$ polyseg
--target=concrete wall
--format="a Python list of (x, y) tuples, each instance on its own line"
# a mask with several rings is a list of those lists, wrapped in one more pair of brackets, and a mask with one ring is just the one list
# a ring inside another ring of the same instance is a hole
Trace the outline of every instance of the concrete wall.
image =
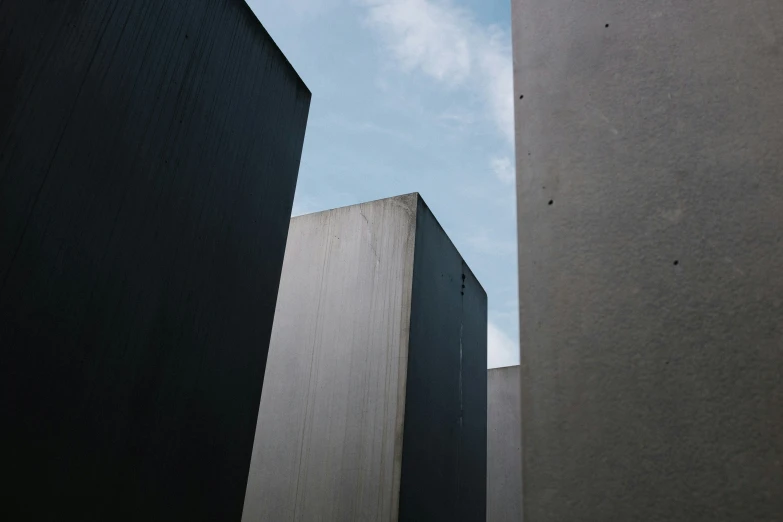
[(487, 390), (487, 295), (427, 206), (420, 199), (416, 217), (416, 244), (411, 307), (409, 356), (405, 413), (399, 521), (483, 521), (485, 517)]
[(411, 195), (292, 218), (291, 222), (261, 404), (242, 521), (247, 522), (309, 520), (360, 521), (391, 520), (398, 503), (393, 485), (399, 481), (411, 291), (415, 237), (416, 195)]
[(487, 439), (487, 522), (520, 522), (522, 518), (522, 478), (521, 471), (520, 366), (488, 369)]
[(310, 98), (310, 94), (243, 0), (52, 2), (46, 0), (0, 1), (0, 319), (3, 467), (6, 487), (2, 510), (7, 520), (238, 520), (241, 512), (267, 350)]
[[(486, 355), (486, 296), (417, 194), (413, 194), (294, 218), (291, 223), (246, 496), (243, 522), (304, 520), (308, 521), (479, 520), (468, 518), (450, 518), (456, 508), (478, 502), (475, 493), (460, 501), (460, 489), (471, 485), (475, 478), (455, 479), (455, 465), (469, 473), (485, 453), (485, 441), (476, 441), (474, 433), (486, 430), (485, 403), (485, 371), (473, 370)], [(460, 382), (462, 382), (464, 420), (460, 428)], [(460, 304), (463, 290), (472, 303), (464, 308)], [(462, 367), (460, 363), (460, 327), (463, 332)], [(461, 274), (466, 273), (466, 289), (462, 289)], [(424, 492), (415, 491), (426, 481)]]
[(783, 519), (783, 356), (783, 269), (783, 3), (767, 1), (701, 0), (686, 2), (664, 0), (513, 0), (513, 30), (517, 149), (525, 521), (751, 521)]

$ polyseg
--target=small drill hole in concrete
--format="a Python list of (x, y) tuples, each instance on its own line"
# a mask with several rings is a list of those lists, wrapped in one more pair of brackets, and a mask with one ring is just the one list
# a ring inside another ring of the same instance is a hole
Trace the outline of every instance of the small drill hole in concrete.
[(549, 200), (548, 204), (551, 205), (553, 205), (553, 200)]
[(677, 266), (679, 263), (678, 259), (677, 261), (676, 259), (673, 263), (674, 266)]
[(520, 95), (519, 99), (523, 99), (524, 95)]
[(606, 25), (605, 23), (605, 27), (608, 28), (609, 26), (608, 22)]

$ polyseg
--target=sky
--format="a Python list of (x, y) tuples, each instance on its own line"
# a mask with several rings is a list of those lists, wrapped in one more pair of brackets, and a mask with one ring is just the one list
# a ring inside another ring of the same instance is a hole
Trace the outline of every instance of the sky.
[(488, 293), (488, 368), (507, 366), (519, 363), (513, 127), (513, 103), (509, 0), (247, 0), (250, 6), (313, 94), (294, 204), (294, 216), (418, 191)]

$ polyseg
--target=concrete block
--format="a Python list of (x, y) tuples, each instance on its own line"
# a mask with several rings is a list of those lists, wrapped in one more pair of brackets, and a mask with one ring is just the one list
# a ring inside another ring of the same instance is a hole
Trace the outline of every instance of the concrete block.
[(418, 193), (292, 218), (287, 246), (243, 514), (243, 522), (282, 520), (324, 521), (484, 521), (486, 472), (486, 294)]
[(686, 522), (783, 520), (783, 225), (783, 2), (719, 0), (512, 0), (517, 165), (524, 478), (524, 517), (526, 522), (593, 521)]
[(520, 405), (520, 366), (488, 369), (487, 452), (487, 522), (521, 522), (522, 516), (521, 434)]
[(75, 1), (9, 0), (0, 2), (0, 326), (2, 409), (4, 499), (0, 512), (4, 520), (240, 520), (275, 303), (310, 100), (309, 91), (243, 0)]

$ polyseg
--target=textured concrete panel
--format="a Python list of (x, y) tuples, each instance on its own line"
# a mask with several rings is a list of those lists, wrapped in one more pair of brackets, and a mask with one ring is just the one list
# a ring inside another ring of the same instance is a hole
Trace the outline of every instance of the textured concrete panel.
[(484, 521), (486, 506), (486, 485), (487, 355), (487, 295), (428, 208), (422, 202), (416, 214), (416, 244), (411, 305), (410, 340), (405, 410), (399, 521)]
[(581, 521), (748, 521), (783, 520), (783, 267), (783, 3), (772, 1), (697, 0), (683, 3), (670, 0), (513, 0), (513, 22), (517, 147), (525, 522)]
[(236, 520), (240, 519), (267, 350), (310, 98), (307, 89), (243, 0), (77, 1), (7, 0), (0, 2), (0, 322), (3, 464), (6, 520)]
[[(486, 295), (419, 196), (413, 194), (294, 218), (291, 223), (247, 489), (243, 521), (311, 521), (484, 520), (483, 471), (478, 479), (460, 474), (485, 466), (486, 392)], [(470, 510), (480, 503), (481, 518), (472, 517)], [(478, 491), (463, 491), (479, 480), (483, 481)], [(424, 493), (415, 491), (427, 480)], [(421, 499), (428, 490), (432, 500)], [(441, 514), (429, 515), (437, 506)], [(466, 513), (455, 514), (459, 506)]]
[(520, 376), (520, 366), (488, 369), (487, 436), (487, 522), (520, 522), (522, 518), (522, 502), (521, 498), (522, 484), (521, 465)]
[(392, 484), (399, 480), (400, 455), (398, 449), (404, 411), (406, 366), (415, 234), (416, 199), (415, 195), (296, 217), (291, 222), (260, 410), (243, 517), (243, 521), (336, 520), (389, 520), (396, 501)]

